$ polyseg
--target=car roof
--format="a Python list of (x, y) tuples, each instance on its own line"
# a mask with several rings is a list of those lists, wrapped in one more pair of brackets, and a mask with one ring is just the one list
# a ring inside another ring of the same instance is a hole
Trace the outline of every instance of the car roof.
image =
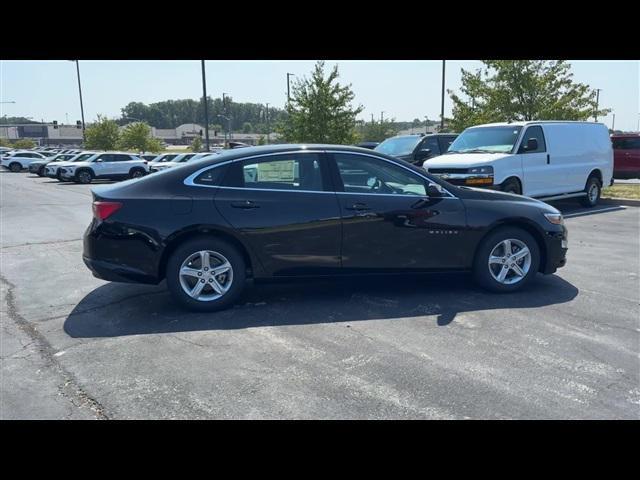
[(601, 122), (581, 121), (559, 120), (532, 120), (530, 121), (524, 121), (502, 122), (497, 122), (478, 125), (471, 126), (470, 128), (482, 127), (497, 126), (523, 126), (533, 124), (557, 124), (561, 123), (582, 124), (588, 124), (592, 125), (594, 124), (605, 125)]

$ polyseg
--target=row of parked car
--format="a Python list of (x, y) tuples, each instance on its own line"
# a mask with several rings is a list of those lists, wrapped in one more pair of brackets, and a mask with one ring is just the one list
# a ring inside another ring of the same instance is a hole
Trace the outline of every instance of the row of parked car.
[(42, 177), (46, 176), (61, 181), (72, 181), (79, 183), (87, 184), (96, 179), (120, 180), (141, 177), (148, 174), (180, 165), (186, 162), (203, 158), (217, 153), (217, 151), (202, 153), (148, 155), (144, 154), (139, 155), (127, 152), (113, 151), (101, 152), (81, 150), (39, 149), (30, 150), (8, 150), (1, 152), (1, 165), (13, 172), (18, 172), (26, 169), (30, 172)]

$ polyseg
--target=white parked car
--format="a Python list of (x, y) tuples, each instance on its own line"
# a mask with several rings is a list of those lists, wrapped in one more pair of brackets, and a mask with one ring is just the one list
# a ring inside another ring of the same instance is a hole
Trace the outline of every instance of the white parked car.
[(28, 168), (31, 162), (45, 159), (47, 157), (39, 152), (19, 150), (17, 151), (12, 151), (2, 155), (0, 162), (1, 166), (7, 168), (13, 172), (19, 172), (24, 169)]
[(576, 197), (585, 206), (595, 206), (599, 200), (602, 187), (613, 184), (613, 150), (607, 127), (603, 123), (563, 121), (530, 121), (522, 122), (488, 124), (471, 127), (462, 132), (443, 155), (426, 160), (422, 165), (428, 172), (456, 185), (490, 188), (547, 200), (556, 200)]
[(215, 152), (202, 152), (204, 153), (190, 154), (183, 154), (176, 156), (173, 160), (165, 162), (161, 161), (157, 162), (154, 162), (151, 168), (151, 171), (160, 171), (164, 170), (185, 164), (185, 163), (197, 160), (216, 154)]
[[(70, 163), (86, 161), (98, 153), (98, 152), (86, 151), (75, 155), (67, 161), (63, 162), (57, 162), (49, 163), (45, 166), (45, 170), (44, 172), (47, 177), (59, 179), (57, 180), (62, 181), (60, 169), (61, 167), (69, 165)], [(60, 155), (66, 155), (65, 153)]]
[(85, 184), (91, 183), (95, 179), (103, 179), (120, 180), (130, 178), (137, 178), (146, 175), (149, 171), (148, 162), (135, 155), (124, 152), (106, 152), (102, 153), (96, 153), (90, 157), (81, 161), (73, 161), (59, 167), (59, 175), (63, 181), (72, 181)]

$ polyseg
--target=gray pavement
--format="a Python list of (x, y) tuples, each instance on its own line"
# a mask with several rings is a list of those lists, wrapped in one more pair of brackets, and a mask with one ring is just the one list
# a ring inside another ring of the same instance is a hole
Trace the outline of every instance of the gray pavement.
[(539, 278), (525, 292), (497, 296), (476, 288), (467, 275), (259, 284), (250, 289), (237, 307), (211, 315), (183, 312), (173, 303), (164, 285), (150, 286), (109, 283), (94, 278), (81, 261), (81, 237), (91, 218), (90, 186), (60, 183), (30, 175), (0, 172), (1, 374), (0, 418), (424, 418), (487, 419), (640, 418), (640, 207), (607, 205), (588, 211), (574, 203), (556, 204), (567, 216), (570, 246), (567, 266), (554, 275)]

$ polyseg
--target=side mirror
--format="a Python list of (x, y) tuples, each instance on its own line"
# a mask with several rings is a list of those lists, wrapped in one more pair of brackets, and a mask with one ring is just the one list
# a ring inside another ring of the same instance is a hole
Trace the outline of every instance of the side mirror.
[(433, 183), (429, 183), (427, 189), (427, 195), (430, 197), (438, 198), (442, 196), (443, 192), (442, 188), (440, 185)]
[(524, 148), (525, 151), (534, 151), (538, 149), (538, 143), (537, 139), (533, 138), (529, 138)]
[(100, 158), (95, 161), (97, 162), (103, 162), (103, 159)]
[(419, 160), (429, 158), (427, 157), (431, 156), (431, 149), (427, 148), (422, 148), (424, 149), (420, 149), (416, 154), (416, 160)]

